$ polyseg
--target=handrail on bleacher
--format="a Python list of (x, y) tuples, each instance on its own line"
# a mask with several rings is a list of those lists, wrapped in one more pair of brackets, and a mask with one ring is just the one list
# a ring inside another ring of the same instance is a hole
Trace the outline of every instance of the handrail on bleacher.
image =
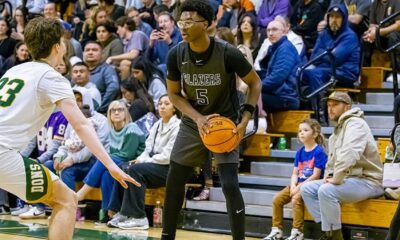
[[(297, 76), (297, 80), (298, 92), (301, 99), (308, 101), (316, 95), (318, 99), (318, 96), (317, 94), (326, 89), (330, 87), (335, 85), (337, 81), (336, 74), (336, 68), (335, 59), (333, 53), (334, 49), (328, 49), (316, 57), (307, 62), (306, 64), (298, 68), (296, 76)], [(326, 56), (327, 56), (329, 57), (332, 63), (331, 65), (332, 75), (329, 81), (328, 82), (312, 92), (305, 96), (303, 95), (303, 91), (301, 91), (301, 84), (304, 70), (305, 70), (314, 63)], [(312, 107), (315, 109), (316, 119), (320, 120), (320, 111), (318, 102), (319, 102), (317, 98), (316, 104)]]
[(397, 12), (384, 19), (378, 24), (376, 32), (376, 37), (375, 37), (377, 48), (386, 53), (389, 53), (391, 57), (392, 68), (393, 80), (393, 89), (394, 97), (395, 97), (399, 94), (398, 85), (398, 81), (397, 74), (395, 66), (397, 66), (395, 49), (400, 46), (400, 41), (395, 44), (384, 49), (381, 43), (380, 34), (380, 29), (387, 23), (393, 21), (396, 17), (400, 16), (400, 11)]

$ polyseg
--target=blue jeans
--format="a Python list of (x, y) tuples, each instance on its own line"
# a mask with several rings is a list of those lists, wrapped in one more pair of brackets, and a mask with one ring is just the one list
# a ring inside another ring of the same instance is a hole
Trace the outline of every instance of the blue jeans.
[[(115, 181), (110, 174), (106, 167), (98, 160), (97, 160), (87, 175), (84, 180), (84, 183), (90, 186), (91, 187), (96, 188), (100, 187), (101, 188), (102, 196), (102, 209), (106, 210), (109, 204), (111, 197), (112, 188)], [(113, 156), (111, 156), (111, 158), (120, 168), (122, 164), (122, 163), (127, 161), (124, 159), (119, 157)]]
[(74, 191), (75, 191), (75, 182), (78, 182), (83, 180), (86, 176), (96, 161), (96, 157), (91, 157), (88, 161), (74, 164), (71, 166), (62, 170), (60, 175), (61, 179), (68, 187)]
[[(95, 163), (96, 159), (93, 155), (88, 161), (80, 163), (73, 164), (73, 165), (61, 171), (60, 177), (63, 182), (72, 190), (75, 191), (75, 182), (80, 181), (82, 181), (88, 173), (89, 171)], [(44, 163), (44, 164), (49, 170), (55, 173), (54, 164), (53, 160), (49, 160)]]
[(341, 185), (336, 185), (329, 183), (323, 183), (323, 180), (317, 180), (304, 183), (301, 187), (301, 194), (304, 202), (308, 210), (316, 222), (321, 222), (322, 231), (328, 231), (341, 229), (341, 209), (340, 204), (345, 203), (353, 203), (365, 200), (371, 198), (375, 198), (381, 196), (384, 192), (383, 187), (365, 179), (359, 178), (346, 178)]

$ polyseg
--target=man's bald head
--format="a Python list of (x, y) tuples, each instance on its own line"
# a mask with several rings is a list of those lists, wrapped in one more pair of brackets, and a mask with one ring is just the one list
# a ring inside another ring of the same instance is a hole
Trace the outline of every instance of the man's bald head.
[(279, 41), (285, 34), (285, 28), (284, 23), (278, 20), (272, 20), (268, 25), (267, 30), (267, 34), (268, 38), (272, 44), (273, 44)]

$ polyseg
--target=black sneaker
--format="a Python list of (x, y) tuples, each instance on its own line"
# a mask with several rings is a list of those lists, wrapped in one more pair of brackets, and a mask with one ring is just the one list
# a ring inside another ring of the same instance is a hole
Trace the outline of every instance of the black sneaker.
[(0, 206), (0, 215), (9, 215), (10, 214), (10, 210), (7, 206), (1, 205)]

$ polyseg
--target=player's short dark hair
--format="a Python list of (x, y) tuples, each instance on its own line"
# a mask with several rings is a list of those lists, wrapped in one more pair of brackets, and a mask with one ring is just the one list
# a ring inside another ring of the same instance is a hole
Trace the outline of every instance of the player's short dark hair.
[(53, 45), (57, 44), (61, 44), (61, 38), (64, 34), (64, 30), (61, 24), (60, 20), (56, 19), (50, 18), (37, 17), (29, 21), (24, 31), (24, 38), (29, 51), (33, 59), (36, 60), (48, 57), (50, 55)]
[(130, 18), (126, 16), (121, 16), (123, 17), (118, 18), (116, 22), (116, 25), (119, 26), (124, 27), (124, 25), (126, 25), (128, 30), (131, 31), (137, 30), (136, 29), (136, 25), (133, 19)]
[(195, 12), (200, 16), (204, 18), (208, 22), (208, 26), (210, 26), (214, 18), (214, 11), (210, 4), (209, 4), (208, 0), (189, 0), (191, 1), (187, 1), (183, 2), (180, 8), (180, 14), (185, 11), (194, 12)]

